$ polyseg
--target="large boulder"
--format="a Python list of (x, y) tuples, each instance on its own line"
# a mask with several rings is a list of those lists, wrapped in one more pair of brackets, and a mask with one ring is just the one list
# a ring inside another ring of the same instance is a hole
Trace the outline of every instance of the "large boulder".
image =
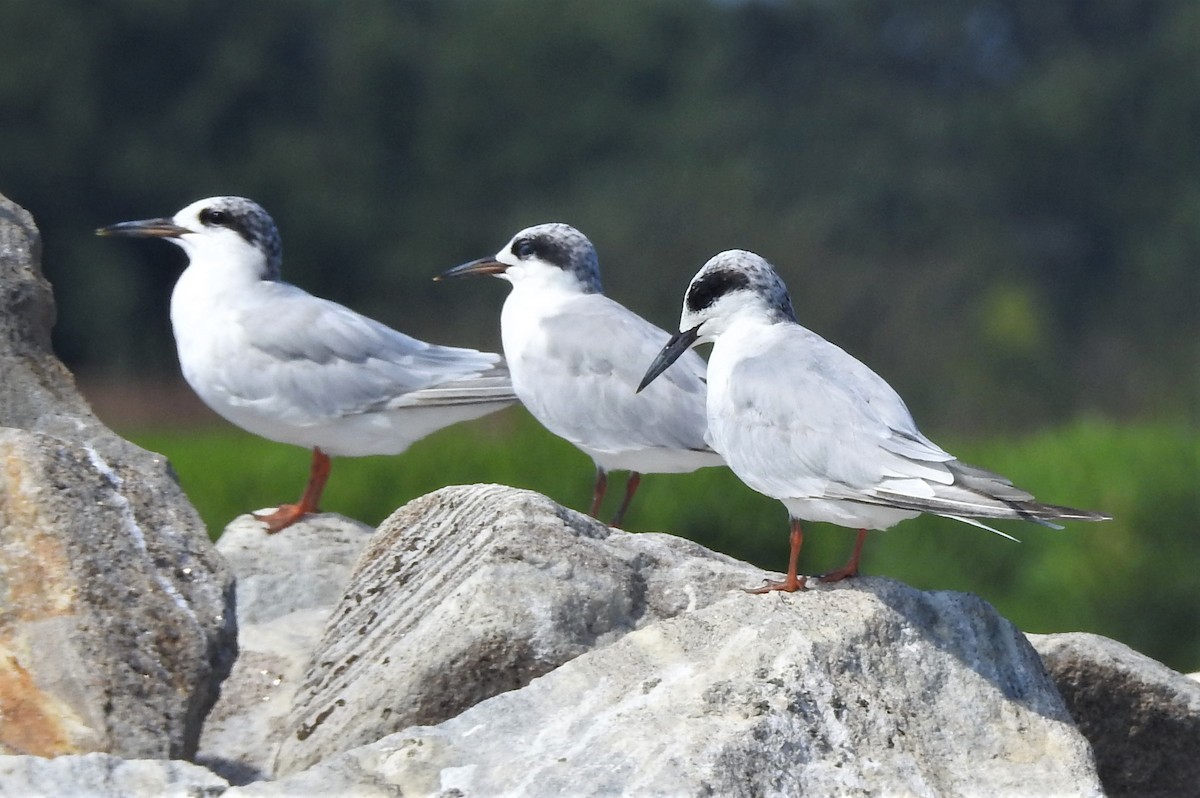
[(338, 752), (366, 744), (413, 724), (436, 724), (495, 694), (518, 688), (591, 649), (608, 645), (634, 629), (707, 605), (737, 587), (755, 583), (763, 572), (678, 537), (649, 533), (633, 535), (616, 531), (533, 492), (493, 485), (446, 488), (412, 501), (385, 520), (365, 551), (327, 628), (295, 703), (276, 765), (277, 773), (295, 772)]
[(236, 653), (232, 580), (165, 459), (122, 440), (98, 420), (76, 390), (70, 374), (49, 348), (55, 309), (50, 288), (40, 271), (40, 238), (29, 214), (0, 196), (0, 394), (0, 671), (0, 752), (47, 756), (100, 750), (132, 758), (187, 758), (195, 752), (202, 722)]
[[(979, 598), (959, 593), (924, 593), (887, 579), (870, 578), (796, 594), (757, 596), (723, 590), (716, 603), (631, 631), (612, 643), (584, 653), (521, 688), (495, 696), (438, 725), (410, 728), (281, 780), (230, 791), (229, 797), (328, 794), (442, 796), (676, 795), (979, 796), (1007, 795), (1102, 796), (1087, 740), (1078, 733), (1035, 652), (1020, 633)], [(393, 702), (388, 684), (376, 685), (379, 707)]]
[(749, 595), (738, 589), (758, 583), (763, 572), (675, 537), (616, 531), (525, 490), (479, 485), (443, 489), (408, 504), (386, 521), (365, 550), (313, 658), (276, 765), (281, 780), (247, 785), (230, 795), (282, 795), (327, 792), (490, 795), (627, 794), (1010, 794), (1034, 783), (1047, 794), (1100, 795), (1089, 748), (1025, 637), (980, 599), (958, 593), (924, 593), (885, 579), (865, 579), (791, 595)]

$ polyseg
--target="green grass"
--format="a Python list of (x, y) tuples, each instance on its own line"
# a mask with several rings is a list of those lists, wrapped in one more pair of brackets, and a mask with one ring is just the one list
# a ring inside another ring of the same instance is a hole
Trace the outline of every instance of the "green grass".
[[(970, 591), (984, 597), (1026, 632), (1089, 631), (1113, 637), (1182, 671), (1200, 670), (1200, 439), (1187, 423), (1112, 424), (1091, 419), (1020, 439), (940, 441), (963, 459), (1005, 474), (1046, 501), (1109, 512), (1115, 520), (1097, 524), (1074, 523), (1061, 532), (1019, 522), (1001, 522), (998, 527), (1022, 540), (1017, 544), (951, 520), (923, 517), (869, 537), (863, 560), (864, 572), (891, 576), (920, 588)], [(448, 484), (494, 482), (537, 490), (570, 507), (587, 510), (594, 472), (588, 458), (543, 430), (519, 409), (438, 432), (399, 456), (336, 460), (322, 507), (375, 525), (408, 500)], [(209, 430), (123, 432), (139, 444), (168, 456), (214, 537), (236, 514), (297, 499), (307, 475), (308, 455), (297, 448), (271, 443), (225, 426)], [(686, 475), (648, 475), (627, 518), (627, 529), (673, 532), (767, 569), (782, 570), (787, 558), (787, 515), (781, 504), (752, 492), (724, 468), (713, 468)], [(851, 531), (824, 524), (808, 524), (801, 570), (815, 574), (842, 564), (854, 539)], [(623, 474), (611, 479), (606, 511), (611, 514), (623, 490)]]

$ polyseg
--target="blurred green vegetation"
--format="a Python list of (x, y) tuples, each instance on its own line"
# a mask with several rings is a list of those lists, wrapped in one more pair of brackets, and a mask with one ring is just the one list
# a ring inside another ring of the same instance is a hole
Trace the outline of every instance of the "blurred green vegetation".
[(802, 322), (863, 358), (895, 385), (917, 414), (960, 432), (1032, 429), (1087, 413), (1123, 418), (1195, 412), (1200, 391), (1200, 91), (1200, 4), (1192, 0), (842, 0), (612, 0), (601, 4), (560, 0), (251, 0), (230, 4), (137, 0), (6, 3), (0, 33), (0, 190), (32, 211), (44, 235), (45, 265), (60, 304), (54, 345), (76, 373), (174, 374), (166, 300), (184, 257), (166, 243), (98, 240), (91, 231), (103, 223), (170, 214), (200, 196), (231, 193), (251, 196), (273, 213), (283, 233), (286, 278), (424, 339), (495, 349), (500, 285), (434, 285), (428, 278), (452, 265), (494, 252), (519, 228), (545, 221), (570, 221), (596, 242), (608, 292), (663, 327), (675, 324), (685, 283), (713, 253), (736, 246), (757, 250), (781, 268)]
[[(942, 442), (963, 459), (999, 471), (1047, 501), (1109, 512), (1115, 520), (1096, 524), (1075, 523), (1061, 532), (1018, 522), (997, 522), (998, 527), (1023, 541), (1016, 544), (959, 522), (923, 516), (868, 538), (863, 571), (896, 578), (923, 589), (964, 590), (983, 596), (1026, 632), (1090, 631), (1116, 638), (1182, 671), (1200, 670), (1200, 637), (1197, 633), (1200, 582), (1194, 575), (1200, 556), (1200, 436), (1189, 424), (1155, 423), (1120, 425), (1089, 419), (1024, 437)], [(400, 457), (337, 458), (322, 506), (374, 526), (406, 501), (447, 484), (494, 482), (537, 490), (568, 506), (585, 511), (590, 501), (593, 472), (590, 460), (534, 423), (523, 410), (515, 410), (445, 430), (419, 442)], [(667, 531), (773, 571), (784, 568), (788, 550), (787, 515), (781, 504), (750, 491), (723, 467), (686, 475), (647, 475), (626, 522), (631, 531)], [(307, 476), (308, 456), (298, 448), (271, 443), (223, 426), (200, 430), (151, 432), (123, 431), (139, 444), (168, 456), (214, 537), (236, 514), (297, 499)], [(815, 574), (841, 565), (849, 554), (854, 534), (833, 525), (808, 524), (801, 570)], [(623, 474), (611, 480), (605, 512), (612, 513), (623, 488)]]

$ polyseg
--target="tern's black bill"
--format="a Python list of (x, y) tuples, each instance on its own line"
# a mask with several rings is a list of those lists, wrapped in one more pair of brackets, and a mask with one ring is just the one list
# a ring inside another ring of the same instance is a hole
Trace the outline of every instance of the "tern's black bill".
[(177, 225), (170, 217), (144, 220), (124, 222), (99, 228), (95, 231), (98, 236), (153, 237), (176, 238), (192, 231), (187, 228)]
[(639, 393), (680, 357), (686, 351), (694, 344), (699, 336), (699, 325), (688, 330), (678, 333), (670, 339), (651, 364), (636, 391)]
[(486, 257), (452, 268), (434, 277), (435, 282), (443, 279), (479, 275), (491, 275), (503, 273), (509, 268), (507, 264), (502, 263), (491, 257)]

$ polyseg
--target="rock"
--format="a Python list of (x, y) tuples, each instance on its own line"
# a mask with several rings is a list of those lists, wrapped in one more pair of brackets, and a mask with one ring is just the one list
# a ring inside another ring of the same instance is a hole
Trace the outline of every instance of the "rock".
[(197, 760), (236, 785), (271, 777), (274, 757), (287, 728), (286, 721), (290, 707), (332, 610), (344, 592), (354, 563), (375, 529), (334, 513), (307, 517), (277, 535), (264, 534), (262, 524), (245, 515), (227, 526), (217, 545), (237, 577), (238, 596), (239, 656), (204, 727)]
[(237, 579), (237, 615), (239, 626), (262, 623), (303, 610), (331, 610), (342, 597), (356, 562), (375, 529), (357, 521), (332, 513), (307, 516), (280, 534), (264, 534), (264, 524), (247, 514), (237, 518), (226, 527), (217, 543), (217, 550), (222, 554)]
[[(440, 796), (679, 795), (980, 796), (1003, 795), (1102, 796), (1087, 741), (1078, 733), (1035, 652), (1021, 634), (978, 597), (949, 592), (923, 593), (887, 579), (866, 578), (796, 594), (759, 596), (722, 590), (717, 602), (641, 628), (575, 658), (521, 688), (495, 696), (438, 725), (410, 728), (290, 777), (229, 791), (229, 798), (324, 794)], [(376, 685), (381, 702), (389, 700), (390, 685)]]
[(70, 374), (51, 352), (49, 332), (55, 316), (51, 289), (39, 271), (40, 240), (29, 214), (0, 196), (0, 392), (0, 671), (0, 752), (46, 755), (102, 751), (133, 758), (189, 757), (195, 752), (202, 722), (236, 653), (232, 580), (165, 459), (122, 440), (97, 420), (76, 390)]
[(446, 488), (413, 501), (386, 519), (363, 554), (326, 631), (298, 696), (276, 764), (276, 773), (293, 773), (336, 753), (371, 742), (413, 724), (436, 724), (491, 696), (520, 687), (589, 650), (613, 642), (634, 629), (709, 604), (733, 588), (761, 583), (762, 571), (667, 534), (626, 534), (558, 505), (542, 495), (492, 484)]
[(1072, 633), (1068, 634), (1029, 635), (1079, 728), (1093, 746), (1101, 780), (1108, 796), (1180, 796), (1200, 794), (1200, 684), (1115, 641), (1092, 634)]
[(199, 766), (180, 761), (126, 760), (109, 754), (92, 753), (49, 759), (33, 756), (0, 756), (0, 795), (24, 798), (61, 798), (66, 795), (81, 798), (216, 798), (226, 792), (228, 785), (224, 780)]

